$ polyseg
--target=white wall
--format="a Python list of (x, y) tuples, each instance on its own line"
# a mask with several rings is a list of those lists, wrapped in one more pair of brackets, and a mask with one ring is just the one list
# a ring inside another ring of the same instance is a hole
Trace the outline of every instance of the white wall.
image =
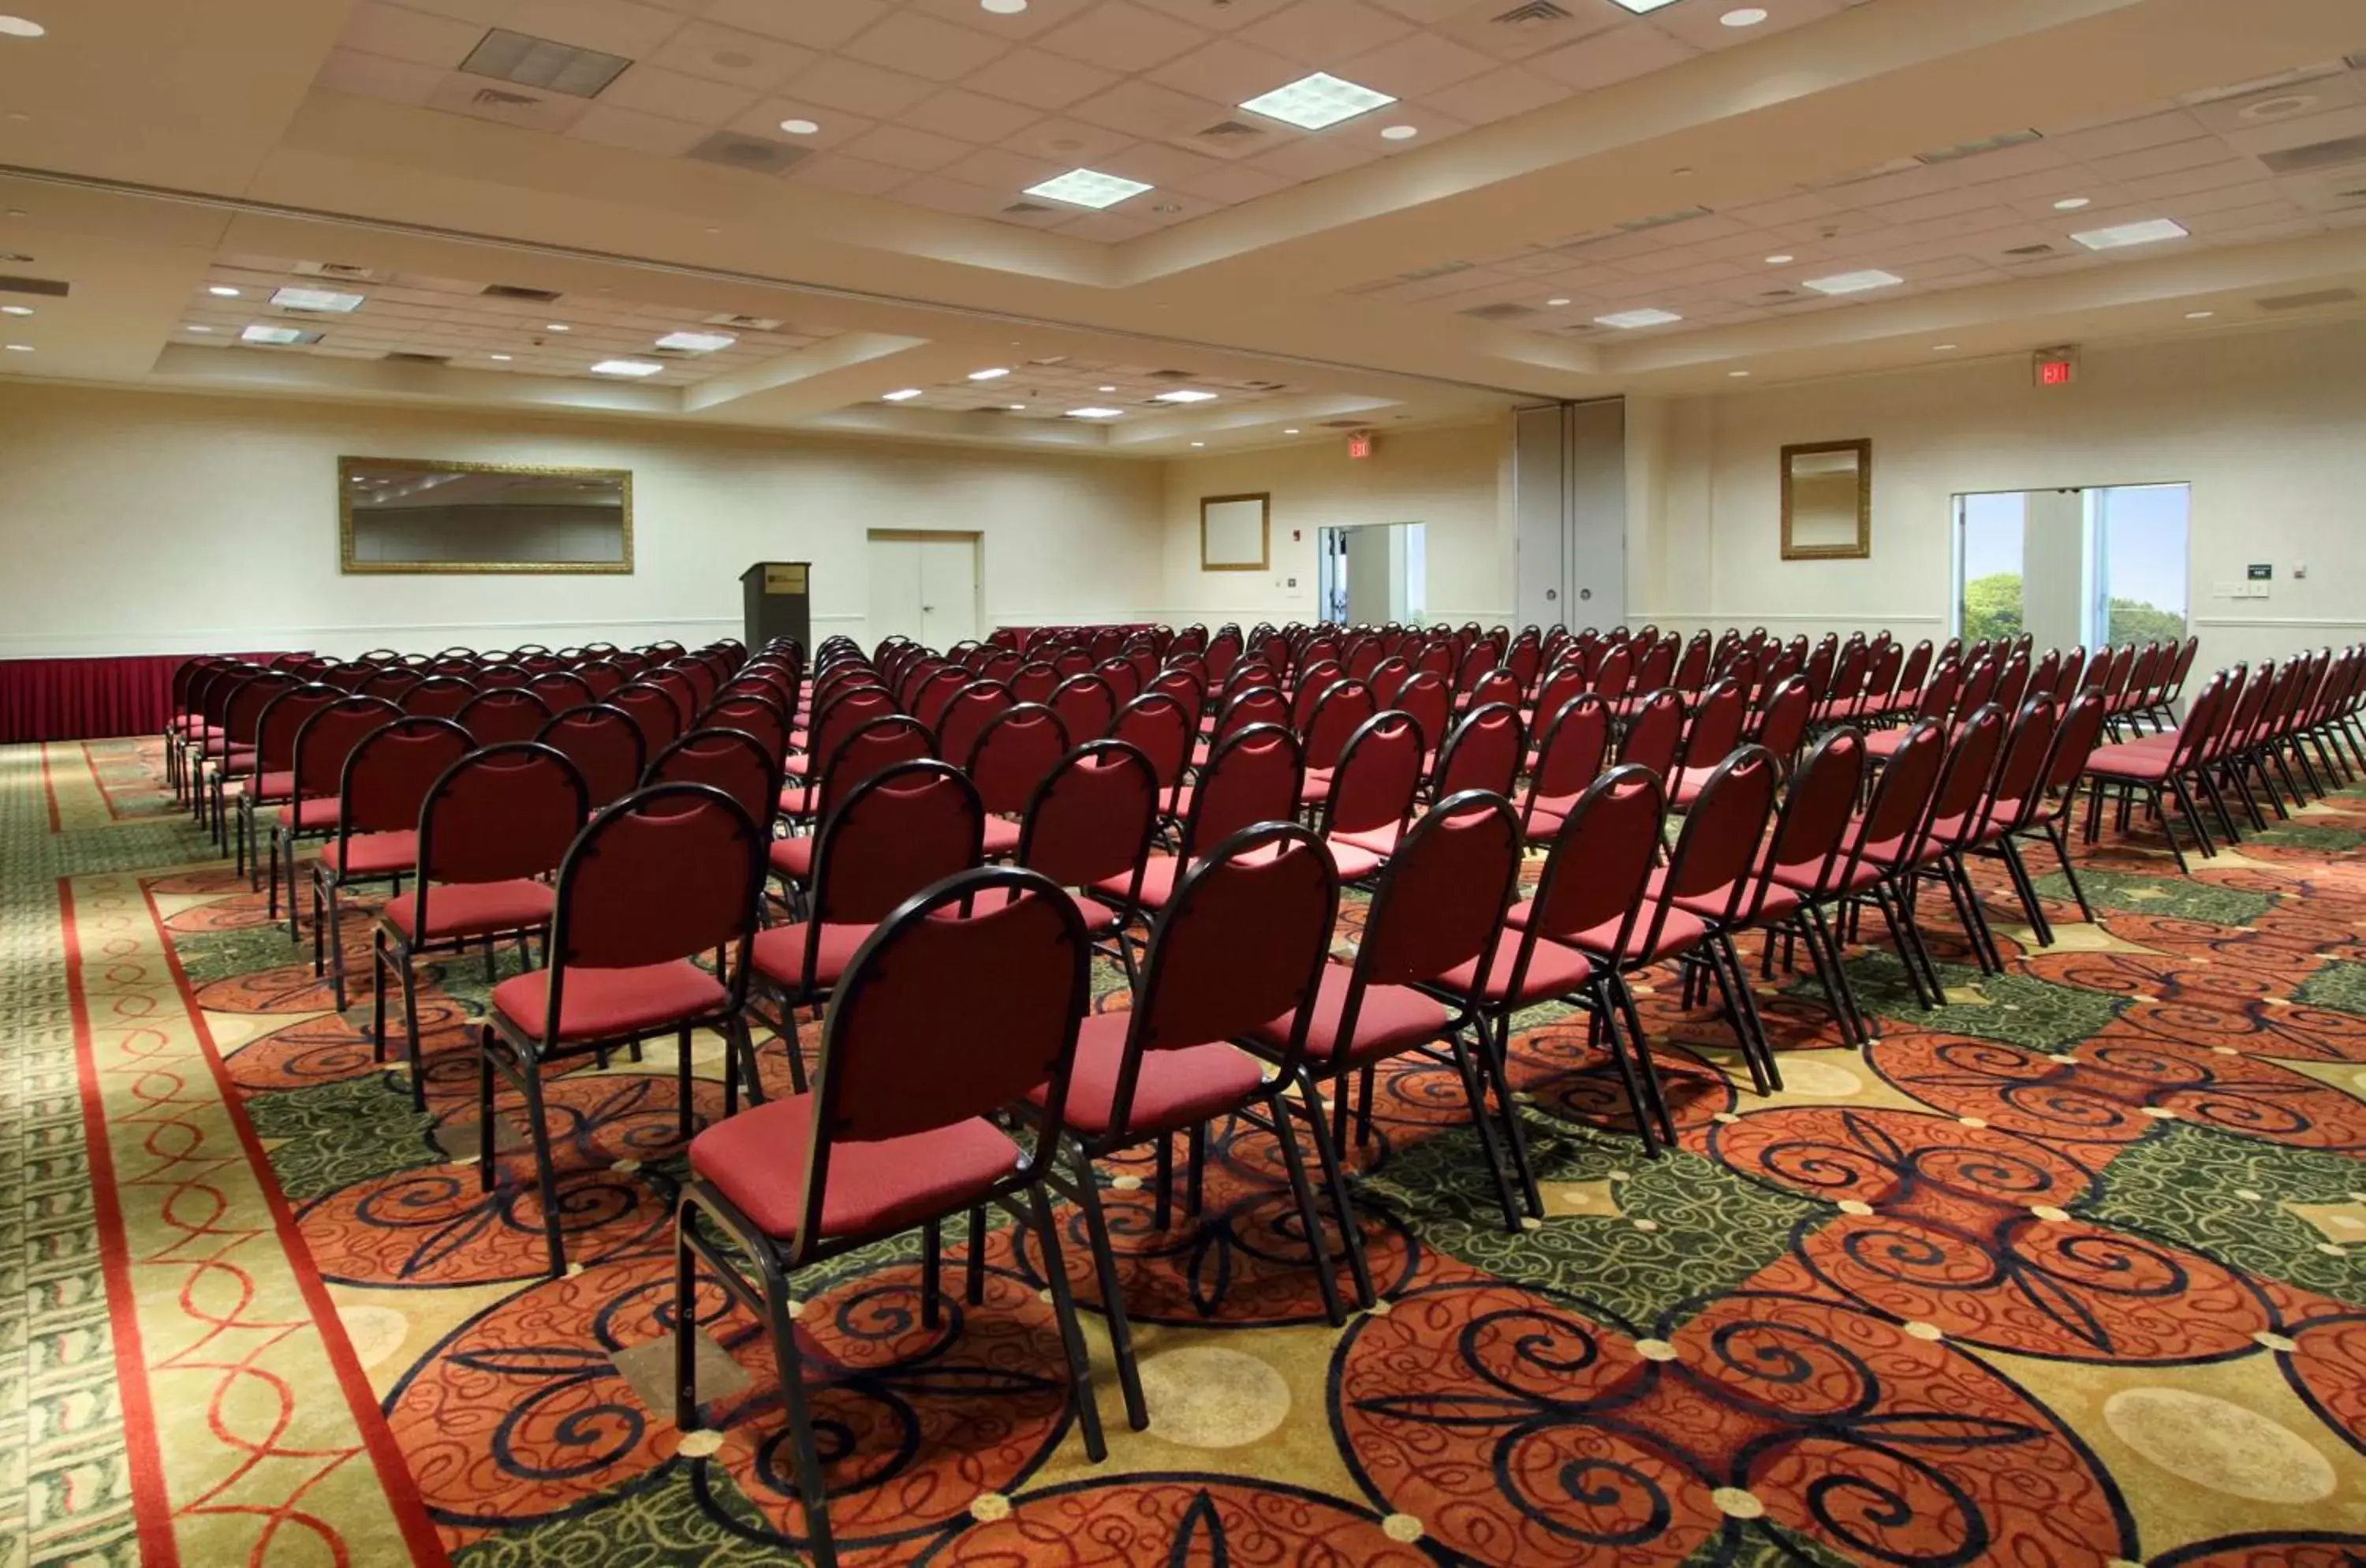
[[(863, 635), (868, 610), (865, 532), (872, 527), (975, 529), (985, 534), (984, 602), (988, 625), (1144, 617), (1158, 606), (1162, 479), (1157, 463), (693, 430), (625, 422), (533, 420), (456, 412), (222, 399), (16, 384), (0, 388), (0, 658), (300, 647), (346, 653), (382, 644), (404, 649), (675, 637), (692, 644), (740, 631), (740, 571), (760, 559), (812, 559), (817, 635)], [(350, 576), (341, 573), (335, 495), (340, 455), (630, 468), (635, 473), (636, 570), (628, 576)]]
[[(1944, 637), (1949, 614), (1952, 497), (1959, 492), (2181, 480), (2191, 483), (2191, 609), (2206, 664), (2282, 656), (2301, 646), (2353, 639), (2366, 631), (2366, 322), (2351, 321), (2258, 331), (2195, 333), (2187, 339), (2088, 350), (2075, 387), (2038, 389), (2023, 356), (1690, 399), (1637, 402), (1629, 416), (1630, 620), (1684, 626), (1763, 623), (1786, 634), (1887, 626), (1910, 637)], [(1874, 444), (1874, 553), (1868, 560), (1786, 562), (1780, 558), (1778, 453), (1784, 444), (1862, 437)], [(2240, 580), (2251, 561), (2275, 565), (2271, 598), (2238, 601), (2213, 597), (2214, 584)]]
[[(1164, 556), (1165, 618), (1175, 624), (1308, 620), (1317, 613), (1317, 530), (1326, 526), (1415, 522), (1426, 523), (1425, 620), (1496, 625), (1512, 615), (1509, 418), (1486, 423), (1403, 434), (1380, 433), (1371, 458), (1350, 459), (1345, 432), (1312, 431), (1292, 446), (1171, 462), (1166, 466)], [(1268, 571), (1201, 571), (1199, 520), (1201, 497), (1261, 492), (1271, 494)]]

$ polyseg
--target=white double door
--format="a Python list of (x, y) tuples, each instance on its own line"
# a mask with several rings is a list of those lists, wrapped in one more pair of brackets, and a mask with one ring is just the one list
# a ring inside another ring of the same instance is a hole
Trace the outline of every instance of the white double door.
[(873, 645), (890, 637), (902, 636), (939, 650), (981, 637), (979, 600), (979, 537), (972, 534), (873, 533), (868, 539), (870, 592), (869, 640)]

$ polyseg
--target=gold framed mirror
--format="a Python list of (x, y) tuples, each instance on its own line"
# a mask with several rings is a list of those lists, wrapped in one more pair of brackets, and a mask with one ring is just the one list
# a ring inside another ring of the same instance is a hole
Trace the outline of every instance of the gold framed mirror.
[(1869, 438), (1786, 446), (1781, 450), (1782, 558), (1786, 559), (1862, 558), (1871, 555), (1871, 445)]
[(1269, 568), (1269, 492), (1252, 493), (1202, 498), (1200, 504), (1201, 570), (1262, 571)]
[(633, 570), (632, 476), (629, 470), (520, 466), (344, 456), (339, 461), (338, 490), (342, 569), (345, 573), (630, 573)]

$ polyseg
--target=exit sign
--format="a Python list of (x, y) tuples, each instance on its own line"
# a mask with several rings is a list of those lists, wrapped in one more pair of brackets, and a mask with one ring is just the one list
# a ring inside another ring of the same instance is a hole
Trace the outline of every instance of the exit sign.
[(1375, 440), (1374, 434), (1369, 432), (1357, 432), (1348, 437), (1348, 455), (1352, 460), (1368, 458), (1373, 454)]
[(2079, 352), (2075, 345), (2038, 350), (2034, 357), (2035, 384), (2043, 388), (2065, 387), (2074, 384), (2077, 378)]

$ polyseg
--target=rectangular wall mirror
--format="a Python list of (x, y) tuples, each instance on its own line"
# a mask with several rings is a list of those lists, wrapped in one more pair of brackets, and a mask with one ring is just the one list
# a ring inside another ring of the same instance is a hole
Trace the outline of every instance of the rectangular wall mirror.
[(343, 570), (349, 573), (629, 573), (633, 568), (631, 473), (627, 470), (541, 468), (349, 457), (340, 459), (339, 494)]
[(1268, 566), (1269, 493), (1257, 493), (1202, 498), (1201, 504), (1201, 567), (1203, 570), (1266, 570)]
[(1868, 558), (1871, 552), (1871, 442), (1865, 439), (1787, 446), (1781, 450), (1782, 557), (1786, 559)]

